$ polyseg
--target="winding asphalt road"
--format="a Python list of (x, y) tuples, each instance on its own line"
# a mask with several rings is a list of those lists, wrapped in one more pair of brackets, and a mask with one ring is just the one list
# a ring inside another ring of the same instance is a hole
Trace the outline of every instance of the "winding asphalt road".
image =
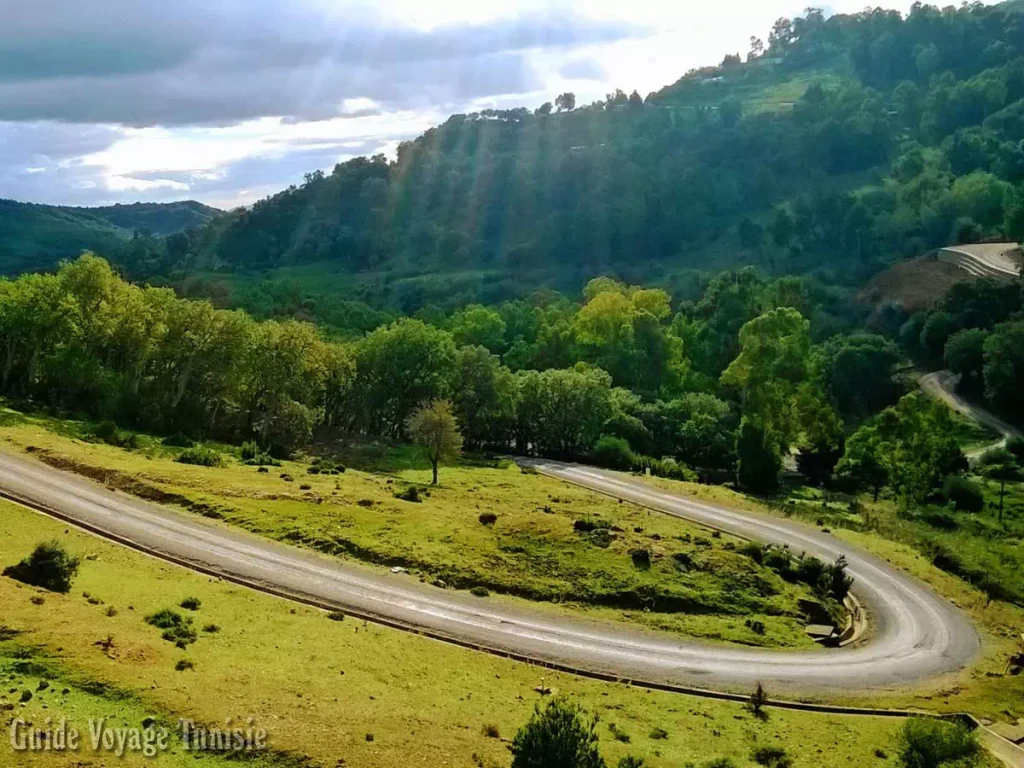
[(956, 608), (888, 564), (825, 533), (791, 521), (745, 513), (663, 492), (624, 475), (553, 462), (531, 462), (545, 474), (756, 540), (781, 545), (829, 560), (845, 554), (855, 581), (854, 592), (869, 613), (872, 629), (868, 642), (842, 649), (807, 651), (771, 651), (705, 645), (680, 640), (670, 635), (557, 615), (551, 611), (515, 607), (417, 583), (407, 576), (388, 574), (322, 557), (127, 496), (29, 459), (0, 453), (0, 494), (138, 548), (243, 583), (455, 641), (524, 658), (642, 682), (749, 691), (758, 680), (778, 691), (817, 693), (840, 690), (844, 695), (906, 685), (958, 670), (971, 661), (980, 647), (973, 627)]
[(1024, 437), (1024, 432), (1001, 419), (989, 411), (962, 398), (956, 391), (956, 386), (960, 377), (947, 370), (942, 370), (921, 375), (919, 384), (924, 392), (946, 404), (950, 408), (972, 420), (988, 427), (1002, 436), (1000, 440), (991, 445), (987, 445), (967, 453), (967, 458), (972, 461), (991, 449), (1005, 446), (1009, 438), (1016, 437)]

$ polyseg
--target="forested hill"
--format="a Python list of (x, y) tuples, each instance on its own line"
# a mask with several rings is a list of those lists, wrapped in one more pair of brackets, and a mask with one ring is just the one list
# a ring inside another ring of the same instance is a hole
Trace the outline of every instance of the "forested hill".
[[(941, 9), (919, 5), (906, 17), (886, 9), (826, 18), (817, 10), (793, 21), (779, 20), (766, 41), (753, 40), (750, 55), (729, 57), (719, 66), (696, 71), (647, 98), (618, 91), (603, 101), (578, 106), (570, 93), (532, 112), (524, 109), (457, 115), (400, 148), (394, 163), (381, 156), (353, 160), (208, 225), (170, 253), (151, 254), (153, 264), (169, 265), (180, 274), (206, 269), (242, 273), (308, 264), (355, 275), (404, 312), (427, 303), (493, 302), (546, 284), (576, 291), (593, 274), (612, 272), (630, 280), (672, 285), (671, 278), (692, 269), (710, 271), (741, 263), (855, 283), (892, 261), (959, 240), (1021, 234), (1005, 223), (1024, 177), (1024, 18), (1021, 3)], [(413, 275), (435, 275), (433, 281), (408, 279)]]
[(202, 225), (221, 213), (221, 210), (190, 200), (170, 203), (138, 203), (89, 208), (78, 208), (72, 210), (101, 218), (129, 232), (146, 231), (154, 235), (171, 235)]
[[(93, 208), (60, 207), (0, 200), (0, 275), (50, 269), (61, 260), (75, 258), (86, 249), (99, 252), (120, 263), (133, 263), (139, 251), (153, 248), (154, 237), (174, 234), (204, 224), (220, 212), (216, 209), (191, 201), (162, 204), (154, 203), (141, 203)], [(139, 238), (133, 237), (136, 231), (150, 234)]]

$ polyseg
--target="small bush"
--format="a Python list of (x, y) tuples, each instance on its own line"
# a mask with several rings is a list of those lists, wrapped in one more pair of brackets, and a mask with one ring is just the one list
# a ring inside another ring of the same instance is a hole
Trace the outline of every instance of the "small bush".
[(497, 519), (497, 515), (492, 512), (484, 512), (479, 515), (478, 519), (481, 524), (487, 526), (494, 525)]
[(699, 476), (687, 466), (672, 459), (655, 459), (650, 457), (642, 456), (637, 458), (635, 469), (640, 472), (650, 471), (651, 475), (686, 482), (699, 482)]
[(766, 632), (766, 627), (763, 621), (747, 619), (744, 625), (756, 634), (763, 636)]
[(633, 564), (639, 568), (649, 568), (651, 564), (651, 554), (649, 550), (645, 548), (636, 548), (631, 551), (630, 554)]
[(292, 482), (295, 480), (294, 479), (290, 474), (286, 473), (281, 473), (280, 476), (281, 479), (286, 482)]
[(311, 490), (311, 484), (307, 484), (303, 483), (305, 484), (300, 484), (299, 489), (305, 491)]
[(500, 738), (500, 731), (497, 725), (491, 724), (485, 724), (481, 730), (482, 734), (486, 737), (496, 739)]
[(332, 611), (327, 614), (327, 618), (333, 621), (339, 622), (344, 621), (345, 617), (345, 613), (338, 611)]
[(606, 435), (602, 435), (597, 442), (591, 453), (591, 459), (595, 465), (620, 470), (629, 470), (636, 464), (637, 458), (628, 442), (623, 438)]
[(484, 598), (489, 596), (490, 592), (486, 587), (480, 586), (476, 586), (470, 589), (470, 593), (474, 596)]
[(608, 521), (599, 518), (587, 517), (574, 521), (573, 526), (575, 531), (581, 533), (588, 533), (602, 529), (609, 529), (611, 525)]
[(975, 513), (982, 511), (985, 503), (983, 492), (977, 483), (963, 476), (950, 476), (945, 481), (943, 489), (943, 495), (951, 503), (957, 511)]
[(26, 584), (65, 594), (69, 592), (80, 565), (80, 559), (70, 555), (57, 540), (39, 544), (30, 556), (15, 565), (5, 568), (2, 575), (9, 577)]
[(260, 466), (256, 469), (258, 473), (268, 473), (269, 471), (267, 467), (265, 466)]
[(307, 473), (313, 474), (337, 475), (346, 472), (346, 468), (339, 460), (320, 457), (316, 457), (311, 463), (311, 466), (307, 468)]
[(180, 602), (180, 607), (188, 610), (197, 611), (201, 606), (201, 600), (195, 597), (187, 597)]
[(704, 768), (736, 768), (735, 763), (730, 758), (724, 757), (717, 757), (704, 764)]
[(644, 759), (629, 755), (628, 755), (621, 758), (617, 765), (617, 768), (643, 768), (644, 764)]
[(668, 732), (660, 727), (654, 727), (649, 734), (649, 738), (653, 740), (664, 740), (668, 738)]
[(178, 647), (183, 649), (197, 640), (197, 635), (191, 618), (186, 617), (171, 609), (164, 609), (145, 618), (145, 622), (163, 631), (162, 639), (173, 643)]
[(769, 699), (767, 693), (759, 681), (748, 702), (748, 707), (755, 716), (760, 717), (764, 717), (764, 707), (769, 703)]
[(190, 448), (195, 446), (195, 441), (186, 435), (179, 432), (166, 437), (162, 441), (162, 445), (169, 447)]
[(420, 493), (418, 488), (415, 486), (411, 486), (403, 491), (394, 494), (395, 498), (405, 501), (415, 503), (421, 503)]
[(763, 746), (754, 749), (751, 756), (755, 762), (767, 768), (790, 768), (793, 762), (791, 757), (787, 754), (785, 749), (775, 746)]
[(677, 552), (672, 555), (672, 559), (676, 566), (682, 570), (687, 570), (693, 565), (693, 557), (688, 552)]
[(980, 756), (980, 746), (976, 734), (960, 724), (930, 718), (912, 717), (906, 721), (899, 737), (899, 763), (906, 768), (936, 768), (941, 765), (952, 764), (966, 766), (974, 764)]
[(532, 717), (515, 735), (511, 747), (513, 757), (512, 768), (534, 768), (538, 766), (572, 766), (576, 768), (604, 768), (605, 764), (598, 750), (598, 736), (596, 732), (596, 719), (587, 715), (581, 708), (564, 697), (559, 696), (552, 699), (544, 706), (536, 704)]
[(180, 672), (194, 669), (194, 664), (191, 660), (183, 659), (177, 662), (175, 666), (175, 670)]
[(275, 459), (268, 453), (262, 450), (256, 441), (245, 441), (240, 450), (240, 457), (243, 464), (251, 466), (280, 466), (280, 462)]
[(211, 623), (204, 626), (203, 629), (203, 633), (214, 634), (218, 633), (222, 630), (216, 623)]
[(614, 723), (609, 723), (609, 731), (612, 735), (614, 739), (622, 743), (631, 743), (631, 736), (626, 732), (622, 730)]
[(177, 457), (176, 461), (185, 464), (209, 467), (222, 467), (224, 462), (220, 453), (209, 448), (201, 446), (194, 446), (194, 447), (186, 449)]

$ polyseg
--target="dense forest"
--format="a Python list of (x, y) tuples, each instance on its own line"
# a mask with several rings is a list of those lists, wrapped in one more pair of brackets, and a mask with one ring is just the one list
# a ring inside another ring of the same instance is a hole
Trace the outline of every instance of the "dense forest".
[(98, 252), (119, 263), (131, 264), (158, 238), (198, 227), (220, 213), (217, 209), (192, 201), (161, 204), (155, 203), (140, 203), (91, 208), (64, 207), (24, 203), (0, 199), (0, 274), (14, 275), (21, 272), (52, 269), (63, 259), (73, 259), (86, 250)]
[[(754, 38), (749, 54), (692, 73), (649, 97), (617, 91), (604, 100), (580, 106), (569, 93), (531, 112), (525, 108), (458, 115), (399, 148), (395, 159), (359, 158), (307, 176), (306, 182), (177, 237), (140, 246), (129, 266), (132, 275), (181, 277), (212, 270), (228, 277), (311, 264), (357, 276), (349, 297), (408, 313), (434, 302), (447, 309), (474, 302), (492, 304), (545, 286), (574, 291), (597, 274), (615, 274), (623, 280), (679, 290), (690, 269), (713, 273), (737, 264), (756, 264), (769, 273), (815, 274), (827, 283), (858, 285), (886, 264), (956, 241), (1024, 235), (1024, 5), (1009, 3), (940, 9), (918, 3), (907, 16), (881, 9), (828, 17), (818, 10), (776, 24), (766, 43)], [(260, 315), (283, 309), (272, 296), (235, 298)], [(318, 299), (317, 279), (294, 289), (292, 305)], [(445, 279), (406, 280), (411, 275), (443, 275)]]
[[(807, 278), (766, 278), (750, 267), (718, 275), (697, 302), (676, 302), (663, 290), (629, 286), (605, 276), (589, 282), (579, 303), (549, 292), (491, 307), (471, 305), (448, 316), (397, 319), (353, 341), (332, 340), (313, 324), (293, 320), (255, 320), (244, 311), (217, 309), (207, 301), (180, 299), (168, 288), (140, 287), (122, 280), (102, 258), (86, 255), (51, 274), (32, 274), (0, 283), (0, 395), (155, 432), (236, 441), (256, 440), (265, 450), (282, 455), (306, 445), (315, 433), (402, 439), (414, 410), (427, 401), (449, 400), (469, 448), (586, 459), (624, 469), (649, 467), (658, 475), (735, 479), (747, 489), (766, 492), (776, 488), (786, 457), (795, 454), (802, 473), (816, 483), (843, 483), (920, 500), (966, 466), (945, 408), (910, 389), (893, 371), (903, 356), (893, 339), (863, 331), (837, 332), (828, 312), (829, 295)], [(1019, 343), (1024, 295), (1021, 285), (982, 281), (954, 293), (922, 325), (916, 316), (899, 325), (898, 334), (919, 350), (960, 358), (959, 341), (971, 327), (984, 337), (964, 346), (977, 356), (981, 389), (1012, 413), (1024, 388), (1024, 344)], [(934, 329), (940, 316), (948, 316), (941, 345)]]

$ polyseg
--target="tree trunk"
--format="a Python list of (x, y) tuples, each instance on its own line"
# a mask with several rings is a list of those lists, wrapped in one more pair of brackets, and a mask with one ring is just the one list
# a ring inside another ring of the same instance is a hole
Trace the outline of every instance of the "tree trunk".
[(180, 375), (177, 383), (177, 387), (175, 395), (173, 399), (171, 409), (176, 410), (184, 396), (191, 377), (193, 367), (195, 358), (191, 357)]
[(431, 460), (432, 465), (433, 477), (432, 484), (436, 486), (438, 483), (438, 460), (433, 458)]
[(1004, 503), (1006, 482), (1007, 481), (1001, 480), (1000, 493), (999, 518), (998, 519), (1000, 524), (1004, 523), (1003, 522), (1004, 508)]

